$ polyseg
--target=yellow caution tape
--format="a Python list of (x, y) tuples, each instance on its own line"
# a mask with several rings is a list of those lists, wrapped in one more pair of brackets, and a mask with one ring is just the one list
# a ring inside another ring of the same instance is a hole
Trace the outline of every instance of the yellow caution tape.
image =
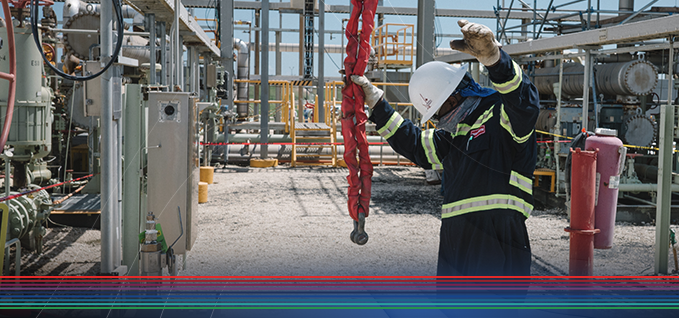
[[(650, 150), (659, 151), (660, 149), (656, 147), (649, 147), (632, 145), (622, 144), (627, 148), (634, 148), (639, 149)], [(561, 138), (572, 139), (574, 138), (572, 137), (564, 136), (544, 131), (538, 130), (536, 129), (535, 131), (542, 134), (549, 135)], [(674, 150), (675, 153), (679, 152), (679, 150)]]

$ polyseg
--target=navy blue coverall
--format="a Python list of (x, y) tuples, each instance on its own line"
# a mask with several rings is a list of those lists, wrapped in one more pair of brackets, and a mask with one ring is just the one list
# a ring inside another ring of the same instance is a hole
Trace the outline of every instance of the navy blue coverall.
[(439, 129), (431, 129), (423, 131), (409, 120), (403, 119), (383, 98), (372, 110), (370, 120), (376, 123), (378, 131), (397, 152), (425, 169), (443, 169), (444, 195), (437, 274), (441, 276), (462, 275), (530, 275), (531, 252), (525, 221), (533, 208), (532, 177), (536, 162), (536, 139), (534, 127), (539, 111), (539, 100), (538, 91), (521, 69), (502, 49), (500, 62), (488, 68), (489, 76), (498, 92), (482, 99), (478, 107), (458, 124), (456, 134)]

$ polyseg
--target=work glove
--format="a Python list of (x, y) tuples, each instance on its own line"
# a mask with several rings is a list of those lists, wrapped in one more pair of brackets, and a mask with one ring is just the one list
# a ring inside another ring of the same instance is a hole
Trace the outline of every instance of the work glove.
[(364, 102), (368, 105), (371, 110), (376, 104), (383, 96), (384, 92), (380, 89), (375, 86), (364, 76), (352, 75), (351, 80), (358, 85), (362, 87), (365, 94)]
[(458, 20), (458, 24), (461, 28), (464, 39), (462, 40), (454, 40), (450, 42), (450, 48), (472, 55), (482, 64), (486, 66), (491, 66), (497, 63), (500, 59), (500, 51), (501, 45), (496, 39), (491, 29), (484, 25), (470, 22), (466, 20)]

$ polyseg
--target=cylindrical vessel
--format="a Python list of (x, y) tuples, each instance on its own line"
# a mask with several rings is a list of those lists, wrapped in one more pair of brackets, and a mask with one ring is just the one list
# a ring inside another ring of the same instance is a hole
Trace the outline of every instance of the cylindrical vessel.
[[(13, 161), (25, 162), (34, 159), (42, 158), (50, 153), (52, 144), (51, 129), (52, 120), (51, 101), (51, 91), (43, 86), (43, 62), (42, 57), (35, 44), (31, 30), (27, 28), (15, 28), (16, 54), (17, 69), (21, 71), (16, 74), (16, 87), (15, 108), (7, 144), (15, 147)], [(7, 106), (7, 101), (9, 82), (2, 79), (0, 83), (0, 113), (5, 114)], [(8, 46), (4, 45), (0, 50), (0, 71), (9, 72)], [(0, 38), (6, 38), (7, 28), (0, 28)]]
[[(657, 70), (653, 64), (644, 60), (633, 60), (626, 62), (614, 63), (595, 65), (596, 77), (596, 92), (610, 95), (638, 96), (650, 94), (655, 88), (657, 83)], [(562, 93), (566, 95), (578, 97), (582, 96), (583, 92), (584, 66), (578, 63), (565, 63), (563, 70), (563, 78)], [(534, 82), (540, 94), (553, 95), (553, 84), (558, 83), (559, 67), (541, 68), (535, 71), (536, 76)]]
[(608, 249), (612, 247), (617, 206), (618, 189), (620, 176), (624, 161), (625, 149), (621, 140), (617, 138), (615, 130), (607, 129), (597, 129), (595, 136), (591, 136), (586, 139), (585, 148), (590, 151), (597, 149), (599, 150), (597, 158), (596, 171), (599, 177), (598, 190), (598, 197), (596, 201), (595, 212), (595, 227), (601, 231), (594, 236), (594, 248), (601, 249)]
[(200, 169), (200, 182), (204, 182), (208, 184), (213, 184), (214, 168), (215, 167), (207, 166), (201, 166)]
[(579, 148), (574, 149), (576, 150), (571, 149), (572, 158), (571, 183), (571, 214), (570, 227), (566, 229), (570, 234), (569, 271), (569, 275), (574, 276), (591, 276), (593, 272), (593, 234), (595, 233), (594, 224), (594, 210), (596, 197), (595, 193), (596, 189), (596, 169), (597, 151), (583, 151)]
[(199, 182), (199, 184), (198, 191), (199, 189), (198, 198), (198, 203), (204, 203), (208, 201), (208, 183), (204, 182)]

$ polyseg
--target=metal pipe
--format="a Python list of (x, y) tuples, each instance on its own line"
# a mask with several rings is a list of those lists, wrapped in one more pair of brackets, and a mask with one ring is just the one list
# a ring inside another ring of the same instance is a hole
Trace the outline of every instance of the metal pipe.
[[(73, 29), (53, 28), (46, 28), (50, 31), (61, 33), (82, 34), (100, 34), (99, 30), (77, 29)], [(124, 31), (124, 35), (149, 36), (149, 32)]]
[(629, 14), (633, 12), (634, 12), (634, 0), (619, 0), (618, 9), (618, 16), (628, 15)]
[(645, 200), (629, 195), (624, 195), (621, 197), (628, 199), (629, 199), (642, 203), (653, 206), (657, 206), (657, 204), (650, 201)]
[(233, 48), (227, 44), (233, 42), (233, 22), (233, 1), (217, 1), (219, 8), (219, 26), (220, 56), (221, 64), (224, 68), (224, 72), (228, 75), (224, 78), (226, 82), (225, 85), (228, 91), (226, 103), (229, 107), (233, 107), (234, 94), (233, 89), (233, 78), (234, 74), (233, 63)]
[[(237, 38), (233, 38), (233, 49), (238, 51), (237, 62), (238, 67), (237, 70), (237, 79), (249, 79), (250, 66), (249, 65), (250, 52), (249, 45), (245, 42)], [(237, 100), (249, 100), (249, 84), (240, 82), (237, 85)], [(239, 117), (248, 117), (248, 104), (237, 104), (237, 113)]]
[(5, 193), (5, 197), (6, 197), (10, 196), (10, 192), (11, 190), (10, 185), (11, 177), (10, 179), (11, 169), (11, 153), (7, 150), (2, 156), (5, 162), (5, 176), (4, 183)]
[(179, 83), (178, 84), (180, 88), (180, 91), (186, 91), (185, 73), (183, 72), (185, 71), (184, 64), (184, 55), (183, 36), (179, 35), (178, 44), (178, 60), (177, 64), (178, 78)]
[(180, 8), (182, 7), (180, 0), (174, 0), (174, 12), (173, 25), (174, 31), (172, 40), (174, 52), (173, 60), (175, 64), (175, 80), (174, 85), (179, 85), (182, 90), (184, 89), (181, 85), (182, 79), (181, 80), (182, 68), (182, 43), (180, 42), (179, 21)]
[[(300, 52), (299, 44), (295, 43), (269, 43), (269, 51), (275, 52), (277, 45), (281, 52)], [(345, 47), (340, 44), (325, 44), (324, 49), (325, 53), (330, 54), (345, 54)], [(451, 48), (447, 48), (441, 47), (433, 51), (435, 56), (445, 55), (455, 53)], [(410, 55), (413, 50), (417, 50), (409, 46), (402, 49), (406, 55)], [(314, 44), (314, 52), (319, 54), (319, 44)], [(255, 43), (251, 43), (252, 46)]]
[(172, 23), (169, 31), (168, 42), (169, 46), (168, 48), (167, 67), (169, 71), (168, 76), (168, 80), (167, 84), (170, 88), (170, 91), (174, 91), (173, 86), (176, 82), (176, 78), (175, 55), (176, 47), (174, 43), (175, 24)]
[(113, 146), (114, 152), (113, 162), (114, 174), (112, 181), (114, 186), (113, 191), (115, 195), (113, 203), (115, 208), (114, 219), (116, 229), (115, 231), (114, 248), (113, 253), (115, 262), (114, 265), (116, 268), (122, 265), (122, 189), (121, 185), (122, 183), (123, 134), (122, 117), (123, 106), (122, 81), (122, 67), (115, 65), (112, 68), (115, 72), (112, 78), (113, 89), (112, 93), (113, 122), (113, 129), (115, 132), (114, 138), (115, 142)]
[(653, 0), (647, 4), (640, 9), (639, 11), (635, 12), (628, 17), (626, 19), (619, 23), (621, 25), (626, 23), (631, 20), (646, 9), (658, 1), (659, 0)]
[(149, 85), (156, 85), (156, 59), (157, 61), (156, 54), (156, 31), (155, 14), (149, 13), (151, 14), (147, 14), (147, 24), (148, 22), (147, 30), (149, 33), (150, 64), (149, 66), (148, 81)]
[[(592, 61), (591, 50), (585, 48), (585, 62), (584, 69), (583, 92), (582, 97), (583, 95), (582, 110), (582, 129), (588, 130), (588, 116), (589, 100), (590, 74), (590, 70)], [(588, 29), (589, 27), (589, 21), (588, 23)]]
[[(644, 183), (642, 184), (619, 184), (619, 191), (624, 192), (659, 192), (658, 184), (648, 184)], [(672, 192), (679, 192), (679, 184), (672, 184), (670, 188)]]
[(199, 95), (199, 87), (197, 82), (198, 78), (198, 62), (199, 58), (196, 46), (189, 46), (189, 57), (188, 61), (189, 71), (189, 91), (193, 94)]
[[(117, 140), (113, 123), (113, 116), (112, 93), (113, 89), (112, 80), (112, 70), (108, 69), (101, 77), (101, 135), (101, 269), (101, 273), (112, 273), (120, 261), (115, 259), (115, 250), (118, 246), (116, 240), (116, 232), (118, 228), (116, 224), (115, 207), (117, 203), (114, 181), (115, 172), (114, 157), (114, 144)], [(102, 30), (100, 39), (101, 47), (101, 55), (103, 59), (110, 59), (113, 52), (112, 38), (113, 22), (113, 12), (112, 1), (103, 1), (101, 8), (100, 30)]]
[(671, 193), (673, 145), (675, 112), (675, 108), (672, 104), (673, 82), (674, 47), (674, 36), (670, 36), (669, 40), (670, 46), (669, 50), (668, 85), (668, 98), (667, 105), (661, 107), (660, 137), (658, 144), (659, 148), (658, 161), (658, 190), (656, 216), (655, 259), (655, 274), (668, 274), (669, 229), (671, 218)]
[(163, 21), (159, 23), (159, 27), (160, 49), (160, 60), (161, 68), (160, 72), (161, 74), (161, 78), (160, 85), (168, 85), (168, 75), (167, 54), (166, 41), (167, 43), (166, 34), (166, 23)]
[[(561, 106), (562, 94), (563, 72), (563, 59), (561, 59), (559, 63), (559, 74), (558, 89), (556, 93), (557, 101), (557, 114), (556, 129), (555, 134), (561, 134)], [(557, 142), (559, 138), (556, 135), (554, 138), (555, 143), (554, 150), (554, 155), (556, 166), (557, 181), (556, 182), (556, 193), (559, 194), (560, 190), (560, 184), (558, 176), (560, 172), (560, 161), (558, 155), (560, 152), (561, 143)]]
[[(269, 87), (269, 14), (269, 0), (263, 0), (262, 3), (263, 10), (262, 11), (262, 43), (261, 60), (262, 64), (261, 79), (261, 115), (260, 119), (261, 123), (261, 127), (260, 131), (261, 135), (261, 139), (263, 143), (268, 143), (269, 119), (269, 96), (270, 92)], [(268, 145), (262, 145), (261, 156), (264, 160), (268, 157)]]
[[(260, 134), (242, 134), (227, 134), (229, 142), (238, 143), (244, 143), (248, 142), (255, 143), (261, 143)], [(270, 143), (288, 143), (292, 142), (290, 135), (286, 134), (268, 134), (267, 138)], [(367, 136), (368, 143), (378, 143), (385, 141), (379, 136)], [(225, 134), (220, 134), (215, 138), (214, 142), (224, 142)], [(343, 144), (343, 138), (341, 135), (336, 138), (338, 143)], [(329, 142), (331, 137), (328, 137), (327, 140), (321, 140), (317, 142)]]

